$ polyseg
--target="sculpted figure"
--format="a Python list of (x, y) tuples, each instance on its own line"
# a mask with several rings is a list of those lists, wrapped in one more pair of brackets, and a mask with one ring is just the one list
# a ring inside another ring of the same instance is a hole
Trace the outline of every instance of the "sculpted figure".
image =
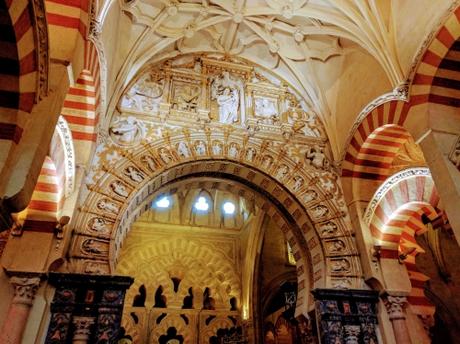
[(222, 153), (222, 144), (221, 144), (218, 142), (214, 142), (213, 147), (212, 145), (212, 150), (214, 155), (221, 155)]
[(120, 196), (126, 198), (128, 195), (128, 191), (125, 185), (123, 184), (119, 181), (115, 181), (110, 184), (110, 185), (113, 191)]
[(139, 183), (143, 181), (144, 179), (143, 175), (135, 168), (133, 166), (129, 166), (125, 169), (124, 173), (132, 180)]
[(83, 241), (82, 246), (83, 251), (90, 254), (99, 254), (101, 255), (108, 254), (108, 246), (105, 244), (96, 240), (92, 239), (87, 239)]
[(312, 215), (316, 218), (320, 218), (324, 216), (329, 212), (328, 208), (322, 205), (319, 205), (311, 209)]
[(266, 155), (263, 160), (262, 165), (263, 168), (268, 169), (269, 169), (273, 161), (273, 158), (271, 156), (267, 155)]
[(130, 145), (135, 143), (143, 138), (146, 130), (144, 124), (132, 116), (123, 119), (119, 117), (115, 120), (109, 130), (111, 136), (114, 141), (122, 145)]
[(255, 112), (256, 116), (264, 117), (263, 121), (267, 124), (273, 124), (278, 118), (278, 112), (275, 106), (275, 101), (265, 98), (256, 98), (255, 101)]
[(98, 217), (94, 218), (93, 218), (90, 224), (90, 229), (97, 232), (103, 233), (107, 233), (109, 230), (106, 226), (106, 225), (105, 221), (101, 218), (96, 218)]
[(328, 162), (326, 155), (324, 153), (324, 148), (320, 146), (316, 145), (312, 147), (310, 147), (310, 148), (305, 154), (306, 161), (308, 164), (320, 169), (327, 168), (328, 168), (329, 164), (329, 160)]
[(335, 272), (341, 272), (348, 271), (350, 268), (350, 263), (345, 259), (341, 259), (337, 260), (334, 260), (331, 264), (331, 270)]
[(227, 71), (224, 71), (221, 76), (215, 78), (212, 84), (211, 89), (211, 98), (217, 101), (219, 108), (219, 120), (221, 123), (230, 124), (238, 121), (239, 97), (240, 82), (233, 79)]
[(170, 155), (165, 148), (161, 148), (159, 151), (159, 153), (160, 157), (165, 164), (169, 164), (172, 160)]
[(238, 148), (236, 144), (234, 143), (232, 143), (229, 149), (229, 156), (233, 158), (236, 158), (238, 154)]
[(304, 182), (303, 178), (299, 177), (297, 177), (296, 176), (295, 181), (293, 188), (294, 191), (297, 191), (303, 186)]
[(182, 141), (178, 144), (178, 152), (179, 156), (183, 157), (184, 158), (188, 158), (190, 155), (189, 150), (186, 143)]
[(335, 233), (337, 230), (337, 225), (334, 223), (330, 221), (325, 223), (320, 226), (321, 234), (322, 235), (330, 235), (335, 234)]
[(252, 147), (248, 149), (246, 153), (246, 160), (251, 161), (253, 161), (254, 157), (256, 152), (254, 148), (253, 149)]
[(112, 213), (117, 214), (119, 211), (119, 207), (113, 202), (107, 199), (101, 199), (97, 204), (98, 208), (101, 210), (105, 210)]
[(303, 198), (306, 203), (310, 202), (317, 199), (318, 195), (315, 190), (308, 190), (305, 194)]
[(278, 170), (276, 175), (276, 179), (282, 179), (287, 175), (288, 171), (288, 167), (286, 165), (282, 165)]
[(151, 171), (155, 171), (156, 167), (154, 159), (150, 156), (148, 155), (146, 155), (142, 157), (141, 160), (143, 163), (147, 164), (147, 165)]
[(206, 153), (206, 147), (203, 141), (198, 141), (195, 147), (196, 153), (199, 155), (205, 155)]

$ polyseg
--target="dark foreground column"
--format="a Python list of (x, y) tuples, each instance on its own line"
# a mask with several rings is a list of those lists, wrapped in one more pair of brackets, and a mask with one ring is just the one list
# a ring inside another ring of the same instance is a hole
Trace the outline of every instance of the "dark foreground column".
[(127, 290), (133, 282), (133, 278), (126, 276), (94, 275), (50, 273), (49, 281), (56, 289), (51, 306), (51, 318), (45, 343), (64, 344), (71, 342), (76, 344), (97, 343), (114, 343), (119, 333), (125, 294)]
[(318, 332), (322, 344), (352, 343), (367, 344), (378, 344), (376, 331), (377, 325), (377, 317), (376, 306), (378, 302), (378, 292), (365, 290), (346, 290), (324, 289), (316, 289), (311, 292), (315, 298), (315, 304)]

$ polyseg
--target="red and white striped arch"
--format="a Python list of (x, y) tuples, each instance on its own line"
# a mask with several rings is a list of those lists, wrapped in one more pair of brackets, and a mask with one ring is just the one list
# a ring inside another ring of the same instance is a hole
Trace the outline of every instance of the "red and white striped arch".
[(86, 40), (85, 45), (85, 54), (84, 68), (80, 74), (75, 84), (70, 87), (65, 99), (63, 108), (61, 112), (69, 126), (75, 146), (76, 157), (77, 161), (85, 163), (97, 136), (96, 129), (99, 119), (101, 96), (100, 67), (98, 53), (96, 48), (92, 42)]
[(414, 76), (411, 88), (411, 98), (417, 99), (417, 103), (425, 103), (429, 102), (451, 106), (460, 107), (460, 98), (458, 90), (460, 89), (458, 85), (460, 78), (458, 75), (458, 67), (460, 59), (458, 56), (460, 49), (460, 7), (457, 8), (442, 26), (422, 57)]
[(59, 183), (59, 180), (55, 164), (51, 158), (47, 156), (44, 162), (36, 185), (33, 192), (32, 197), (26, 209), (19, 214), (19, 220), (24, 220), (23, 229), (25, 231), (29, 231), (52, 232), (56, 225), (60, 210), (60, 205), (61, 195), (63, 191)]
[[(382, 124), (386, 121), (402, 122), (405, 115), (401, 112), (407, 107), (405, 103), (397, 102), (393, 102), (377, 109), (361, 124), (351, 141), (350, 147), (346, 155), (343, 165), (342, 176), (347, 177), (359, 178), (383, 181), (389, 176), (393, 160), (402, 146), (408, 139), (410, 135), (404, 128), (399, 125), (393, 124)], [(379, 116), (384, 113), (388, 116)], [(398, 113), (394, 112), (398, 109)]]
[(87, 33), (87, 29), (89, 21), (89, 9), (91, 4), (91, 0), (46, 0), (45, 3), (46, 6), (50, 45), (50, 55), (52, 58), (66, 61), (72, 61), (75, 53), (75, 48), (79, 41), (86, 39)]
[(438, 215), (436, 209), (439, 203), (439, 197), (428, 169), (424, 168), (417, 168), (404, 170), (395, 174), (382, 184), (369, 204), (364, 216), (365, 221), (369, 227), (376, 244), (380, 245), (388, 249), (397, 251), (401, 240), (406, 241), (411, 237), (425, 227), (419, 218), (424, 214), (430, 219), (435, 219)]
[[(459, 66), (458, 52), (460, 48), (459, 38), (460, 34), (460, 7), (457, 7), (448, 18), (427, 48), (419, 64), (414, 76), (410, 90), (410, 98), (409, 102), (394, 100), (388, 101), (375, 107), (363, 117), (346, 147), (346, 151), (342, 165), (342, 176), (361, 179), (383, 181), (388, 177), (387, 170), (387, 164), (397, 147), (389, 142), (395, 142), (384, 133), (383, 137), (378, 137), (379, 133), (376, 129), (389, 125), (404, 127), (406, 120), (411, 114), (411, 109), (416, 106), (430, 102), (459, 107), (460, 103), (458, 71), (451, 71)], [(411, 128), (406, 128), (409, 133)]]
[(369, 205), (365, 215), (365, 220), (369, 226), (375, 245), (382, 246), (380, 254), (382, 259), (399, 259), (400, 254), (408, 253), (404, 261), (412, 287), (408, 299), (415, 314), (433, 316), (435, 308), (424, 295), (424, 283), (430, 278), (416, 269), (415, 259), (416, 255), (425, 252), (417, 243), (415, 237), (428, 230), (422, 220), (423, 214), (432, 221), (439, 217), (439, 197), (428, 169), (418, 169), (410, 169), (399, 172), (384, 182)]

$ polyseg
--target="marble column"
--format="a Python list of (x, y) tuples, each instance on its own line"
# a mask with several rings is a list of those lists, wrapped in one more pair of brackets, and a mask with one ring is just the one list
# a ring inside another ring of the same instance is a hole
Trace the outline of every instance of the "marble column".
[(399, 344), (411, 344), (411, 340), (407, 326), (404, 308), (407, 304), (407, 300), (405, 296), (393, 296), (388, 294), (383, 297), (384, 303), (389, 316), (390, 321), (391, 321), (395, 337), (396, 342)]
[(73, 318), (72, 322), (74, 326), (74, 331), (72, 341), (73, 344), (88, 344), (92, 330), (91, 328), (95, 322), (95, 317), (77, 316)]
[(25, 277), (17, 276), (10, 277), (10, 282), (14, 289), (14, 295), (12, 299), (6, 316), (0, 332), (0, 343), (5, 344), (21, 344), (23, 335), (35, 296), (40, 284), (40, 277), (23, 276)]

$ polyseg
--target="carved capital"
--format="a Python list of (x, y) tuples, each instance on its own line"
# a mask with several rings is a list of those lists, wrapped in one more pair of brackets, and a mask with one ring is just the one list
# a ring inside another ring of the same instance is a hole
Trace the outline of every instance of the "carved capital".
[(88, 340), (90, 335), (91, 335), (91, 328), (94, 323), (95, 323), (95, 319), (96, 318), (92, 317), (77, 316), (72, 319), (75, 329), (73, 337), (74, 342), (77, 341), (86, 341)]
[(407, 300), (405, 296), (398, 296), (386, 295), (383, 299), (386, 309), (389, 315), (390, 320), (403, 319), (405, 319), (404, 308), (407, 304)]
[(12, 300), (12, 304), (21, 304), (29, 306), (32, 306), (35, 295), (39, 287), (40, 283), (40, 277), (20, 277), (14, 276), (10, 278), (10, 282), (14, 289), (14, 295)]

